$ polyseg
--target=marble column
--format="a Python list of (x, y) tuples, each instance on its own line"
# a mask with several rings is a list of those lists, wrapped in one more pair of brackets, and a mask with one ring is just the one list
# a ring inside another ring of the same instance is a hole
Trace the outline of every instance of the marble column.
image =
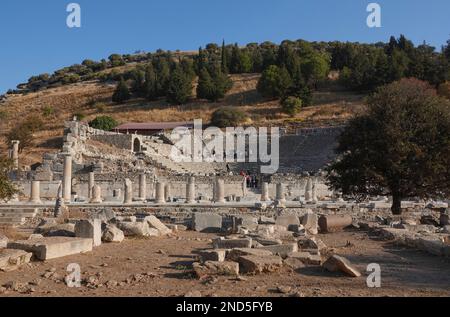
[(132, 183), (130, 179), (125, 179), (124, 196), (124, 204), (131, 204), (133, 201), (133, 187)]
[(63, 178), (63, 198), (64, 202), (70, 202), (71, 200), (72, 186), (72, 159), (71, 155), (65, 155), (64, 157)]
[(159, 181), (156, 185), (156, 192), (155, 203), (158, 204), (163, 204), (166, 202), (165, 197), (165, 184), (160, 182)]
[(32, 181), (31, 184), (30, 203), (35, 204), (40, 204), (42, 203), (40, 197), (40, 182), (38, 181)]
[(94, 172), (90, 172), (89, 174), (88, 183), (88, 198), (91, 199), (93, 195), (92, 192), (93, 188), (95, 184), (95, 174)]
[(307, 202), (311, 202), (312, 200), (312, 182), (311, 178), (308, 178), (307, 181), (305, 191), (305, 201)]
[(187, 184), (186, 187), (186, 203), (194, 203), (195, 201), (195, 178), (190, 176)]
[(143, 173), (139, 175), (139, 200), (144, 201), (146, 200), (146, 192), (147, 188), (146, 183), (146, 175), (147, 174)]
[(217, 203), (225, 203), (225, 187), (224, 180), (219, 178), (217, 178), (215, 182), (215, 197), (214, 201)]
[(90, 202), (90, 203), (97, 204), (101, 203), (103, 202), (101, 192), (101, 187), (97, 185), (94, 185), (92, 188), (92, 196)]
[(164, 190), (165, 198), (166, 202), (170, 202), (172, 197), (171, 196), (171, 188), (170, 184), (165, 184)]
[(267, 182), (263, 182), (265, 183), (262, 183), (262, 190), (261, 201), (268, 201), (270, 200), (269, 195), (269, 184)]
[(276, 187), (276, 201), (280, 202), (284, 202), (286, 201), (285, 197), (284, 186), (282, 183), (278, 183)]
[(12, 141), (11, 158), (13, 161), (13, 166), (16, 171), (19, 167), (19, 147), (20, 141), (15, 141)]

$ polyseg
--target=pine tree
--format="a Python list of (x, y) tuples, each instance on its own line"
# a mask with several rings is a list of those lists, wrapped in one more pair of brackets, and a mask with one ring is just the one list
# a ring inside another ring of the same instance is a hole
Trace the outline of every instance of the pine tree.
[(183, 71), (180, 65), (176, 65), (174, 69), (171, 74), (168, 86), (167, 93), (166, 97), (169, 102), (175, 104), (182, 104), (188, 101), (192, 94), (192, 81)]
[(230, 90), (232, 86), (232, 82), (227, 74), (223, 73), (219, 67), (214, 67), (211, 75), (205, 67), (200, 73), (199, 80), (197, 91), (197, 97), (206, 99), (212, 102), (217, 101), (225, 96), (226, 92)]
[(117, 103), (120, 103), (130, 99), (131, 97), (131, 95), (128, 87), (126, 83), (123, 78), (121, 78), (112, 97), (112, 100)]
[(213, 82), (211, 77), (207, 69), (205, 68), (204, 68), (200, 71), (199, 78), (197, 89), (197, 98), (202, 99), (208, 99), (209, 101), (209, 96), (210, 96), (214, 88), (213, 87)]
[(151, 63), (146, 67), (145, 78), (145, 95), (148, 100), (153, 100), (157, 99), (158, 95), (157, 80), (156, 73), (155, 73), (153, 65)]
[(223, 40), (221, 52), (221, 69), (223, 73), (228, 73), (229, 69), (228, 68), (228, 61), (227, 50), (225, 44), (225, 40)]

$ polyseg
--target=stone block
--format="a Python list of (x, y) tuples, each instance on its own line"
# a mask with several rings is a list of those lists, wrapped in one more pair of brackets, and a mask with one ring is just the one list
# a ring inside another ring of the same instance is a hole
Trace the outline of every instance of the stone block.
[(75, 236), (81, 238), (91, 238), (93, 241), (93, 245), (94, 247), (99, 246), (101, 245), (102, 233), (101, 224), (101, 220), (99, 219), (95, 219), (91, 220), (80, 220), (76, 222), (75, 229)]
[(116, 217), (115, 213), (112, 209), (106, 208), (101, 211), (93, 215), (92, 219), (98, 219), (102, 221), (103, 222), (108, 222), (115, 218)]
[(5, 248), (7, 247), (8, 239), (7, 237), (0, 234), (0, 249)]
[(239, 276), (239, 264), (235, 262), (226, 261), (222, 262), (212, 261), (208, 261), (202, 264), (200, 263), (193, 263), (193, 269), (196, 276), (200, 279), (209, 276), (221, 275), (230, 276)]
[(243, 248), (250, 248), (252, 245), (252, 240), (251, 238), (239, 239), (227, 239), (220, 238), (213, 240), (213, 247), (216, 249), (224, 249)]
[(150, 228), (147, 222), (121, 222), (118, 224), (118, 228), (123, 231), (125, 236), (149, 237), (152, 236), (159, 236), (160, 234), (158, 230), (153, 228)]
[(226, 256), (227, 260), (234, 261), (238, 261), (239, 257), (244, 256), (250, 255), (259, 256), (271, 256), (274, 254), (270, 251), (259, 248), (235, 248), (228, 252)]
[(318, 250), (319, 253), (322, 252), (327, 249), (327, 247), (323, 241), (315, 237), (311, 237), (313, 238), (308, 238), (304, 241), (303, 242), (301, 246), (302, 249), (313, 249)]
[(281, 245), (282, 243), (283, 242), (279, 239), (272, 238), (260, 237), (256, 237), (253, 239), (259, 243), (264, 246), (277, 245)]
[(322, 266), (330, 272), (335, 272), (340, 271), (351, 277), (360, 277), (361, 273), (351, 264), (349, 260), (341, 256), (336, 255), (332, 255)]
[(222, 216), (217, 214), (211, 213), (194, 213), (192, 219), (192, 229), (198, 232), (220, 232), (222, 228)]
[(32, 256), (32, 254), (22, 250), (8, 249), (0, 249), (0, 271), (9, 272), (18, 269), (22, 265), (29, 263)]
[(117, 228), (116, 226), (112, 225), (107, 225), (102, 235), (102, 241), (112, 243), (119, 243), (123, 241), (125, 237), (123, 231)]
[(273, 255), (277, 255), (283, 257), (281, 258), (285, 258), (291, 253), (296, 252), (298, 251), (298, 247), (297, 243), (289, 243), (291, 244), (274, 245), (261, 247), (260, 249), (266, 250), (272, 252)]
[(214, 249), (212, 250), (203, 250), (198, 253), (202, 263), (209, 261), (218, 262), (224, 262), (226, 258), (227, 249)]
[(160, 235), (167, 235), (172, 233), (172, 230), (170, 229), (165, 225), (157, 218), (154, 216), (148, 216), (143, 219), (148, 223), (148, 224), (150, 228), (152, 228), (157, 229), (160, 233)]
[(58, 258), (75, 254), (83, 253), (92, 251), (93, 245), (93, 239), (64, 237), (47, 237), (42, 239), (29, 240), (17, 241), (8, 243), (8, 248), (22, 250), (33, 253), (36, 258), (43, 261)]
[(305, 264), (314, 265), (321, 265), (322, 261), (322, 259), (320, 255), (316, 254), (310, 254), (312, 253), (301, 251), (303, 252), (295, 252), (288, 254), (288, 258), (293, 258), (298, 260)]
[(288, 229), (300, 224), (300, 220), (298, 216), (293, 214), (291, 215), (282, 215), (277, 217), (275, 223), (276, 225), (284, 227)]
[(307, 232), (308, 232), (313, 235), (318, 234), (318, 216), (315, 214), (311, 212), (307, 212), (302, 218), (302, 220), (301, 224), (303, 225)]
[(66, 223), (64, 224), (58, 224), (54, 225), (50, 224), (42, 226), (39, 226), (39, 227), (35, 229), (34, 233), (44, 235), (42, 236), (51, 237), (75, 237), (75, 224), (70, 223)]
[(269, 273), (277, 271), (282, 267), (283, 263), (281, 257), (273, 255), (271, 256), (262, 256), (249, 255), (245, 256), (242, 256), (238, 258), (241, 273), (248, 274), (254, 274)]

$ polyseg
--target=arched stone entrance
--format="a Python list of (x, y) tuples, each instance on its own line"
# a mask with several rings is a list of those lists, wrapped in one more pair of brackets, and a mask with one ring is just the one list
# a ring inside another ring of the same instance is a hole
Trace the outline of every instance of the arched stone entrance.
[(139, 138), (134, 138), (133, 145), (133, 152), (136, 153), (137, 153), (141, 152), (141, 142)]

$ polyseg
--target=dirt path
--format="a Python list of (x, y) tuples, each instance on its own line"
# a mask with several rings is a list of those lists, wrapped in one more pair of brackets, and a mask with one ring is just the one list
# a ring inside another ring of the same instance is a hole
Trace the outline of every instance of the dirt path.
[[(363, 232), (346, 232), (320, 236), (328, 246), (335, 248), (336, 253), (348, 257), (363, 273), (364, 277), (353, 279), (337, 274), (325, 272), (321, 267), (305, 267), (296, 271), (286, 268), (277, 273), (254, 276), (245, 276), (245, 280), (238, 280), (227, 277), (220, 277), (207, 284), (192, 278), (188, 270), (194, 256), (191, 252), (195, 249), (209, 247), (209, 241), (215, 235), (192, 232), (180, 232), (177, 237), (142, 240), (128, 240), (120, 245), (104, 244), (89, 254), (72, 256), (50, 261), (46, 263), (36, 262), (17, 271), (8, 273), (0, 272), (0, 286), (12, 281), (23, 283), (32, 283), (33, 291), (26, 294), (10, 291), (4, 292), (1, 296), (183, 296), (190, 291), (197, 290), (204, 296), (222, 296), (226, 297), (245, 296), (287, 296), (276, 291), (278, 286), (291, 287), (290, 293), (300, 292), (303, 296), (450, 296), (450, 260), (433, 256), (419, 251), (396, 246), (387, 242), (379, 241)], [(91, 280), (100, 287), (68, 288), (62, 280), (70, 263), (77, 263), (81, 266), (82, 278)], [(382, 270), (382, 288), (372, 289), (366, 286), (366, 268), (369, 263), (379, 263)], [(48, 277), (41, 276), (50, 270), (55, 271), (56, 275)]]

